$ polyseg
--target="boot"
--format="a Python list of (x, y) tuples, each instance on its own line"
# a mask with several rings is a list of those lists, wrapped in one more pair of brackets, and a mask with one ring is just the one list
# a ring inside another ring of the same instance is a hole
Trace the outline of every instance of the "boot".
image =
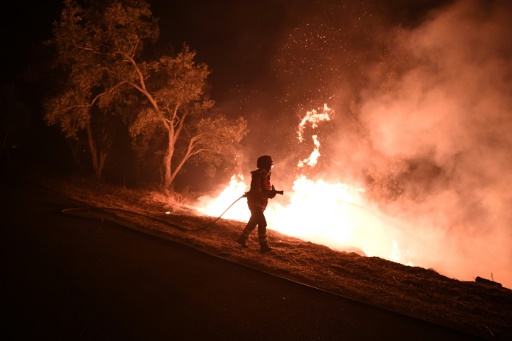
[(241, 236), (236, 240), (243, 248), (247, 248), (248, 247), (246, 243), (246, 239), (242, 236)]
[(267, 253), (273, 250), (272, 249), (267, 243), (263, 243), (265, 244), (261, 244), (260, 249), (261, 253)]

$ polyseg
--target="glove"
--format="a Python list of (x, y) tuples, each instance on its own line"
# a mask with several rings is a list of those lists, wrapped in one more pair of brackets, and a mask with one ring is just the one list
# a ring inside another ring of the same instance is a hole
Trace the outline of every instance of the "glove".
[(272, 187), (268, 194), (268, 197), (272, 199), (273, 198), (275, 197), (277, 193), (273, 185), (272, 186)]

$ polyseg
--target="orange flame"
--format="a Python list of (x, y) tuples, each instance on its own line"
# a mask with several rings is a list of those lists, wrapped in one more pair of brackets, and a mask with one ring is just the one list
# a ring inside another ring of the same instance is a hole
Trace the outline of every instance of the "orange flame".
[(299, 124), (298, 133), (298, 138), (301, 143), (303, 140), (303, 135), (306, 124), (310, 123), (312, 128), (316, 128), (319, 122), (324, 121), (329, 121), (330, 119), (329, 112), (332, 110), (324, 103), (323, 112), (319, 113), (314, 109), (310, 111), (307, 111), (306, 115), (304, 116)]
[[(369, 256), (379, 256), (393, 261), (411, 265), (404, 257), (408, 252), (403, 253), (399, 250), (398, 243), (390, 237), (389, 229), (394, 229), (390, 220), (383, 219), (365, 207), (364, 188), (339, 182), (330, 182), (322, 180), (311, 180), (301, 174), (294, 181), (291, 192), (287, 192), (282, 196), (278, 196), (270, 202), (265, 214), (267, 218), (268, 228), (285, 234), (328, 246), (340, 250), (357, 250)], [(216, 197), (201, 197), (195, 208), (202, 213), (212, 216), (218, 216), (238, 198), (244, 193), (248, 187), (243, 181), (243, 175), (233, 175), (229, 185)], [(309, 123), (313, 129), (318, 127), (319, 122), (330, 120), (329, 114), (330, 110), (325, 104), (321, 114), (315, 110), (308, 111), (299, 124), (298, 133), (298, 141), (302, 143), (305, 126)], [(244, 199), (233, 206), (224, 214), (223, 218), (247, 222), (250, 214)], [(320, 145), (318, 134), (312, 135), (315, 148), (310, 156), (297, 164), (299, 168), (305, 165), (314, 167), (320, 154), (319, 149)]]
[[(287, 192), (282, 196), (278, 196), (270, 202), (265, 214), (268, 222), (268, 228), (284, 234), (320, 244), (339, 250), (356, 250), (369, 256), (376, 256), (409, 265), (413, 265), (407, 258), (407, 252), (401, 252), (397, 241), (392, 239), (390, 231), (396, 230), (392, 222), (374, 213), (370, 209), (365, 207), (364, 188), (353, 186), (343, 183), (331, 183), (321, 180), (313, 181), (304, 176), (299, 176), (294, 182), (291, 192)], [(238, 198), (242, 195), (247, 188), (242, 176), (238, 175), (232, 177), (229, 185), (216, 197), (202, 197), (195, 207), (199, 212), (212, 216), (218, 216)], [(244, 199), (232, 206), (225, 214), (223, 218), (247, 222), (250, 214)]]
[(312, 166), (316, 165), (317, 161), (320, 156), (319, 147), (320, 147), (320, 143), (317, 137), (317, 135), (313, 135), (312, 137), (315, 147), (315, 148), (308, 158), (305, 159), (301, 161), (299, 161), (298, 166), (300, 168), (304, 166), (304, 164), (306, 164), (310, 166)]
[[(232, 175), (229, 185), (225, 188), (222, 191), (217, 197), (203, 196), (199, 198), (197, 203), (194, 208), (204, 214), (211, 216), (218, 216), (238, 198), (244, 194), (248, 190), (248, 186), (244, 182), (244, 178), (242, 174)], [(223, 218), (241, 221), (246, 221), (247, 217), (247, 208), (239, 204), (237, 205), (233, 205), (223, 216)]]

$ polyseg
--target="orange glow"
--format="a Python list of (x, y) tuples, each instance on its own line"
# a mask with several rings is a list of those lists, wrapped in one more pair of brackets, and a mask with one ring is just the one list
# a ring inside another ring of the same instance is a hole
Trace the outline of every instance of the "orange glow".
[[(194, 208), (204, 214), (212, 216), (218, 216), (232, 204), (236, 199), (241, 197), (250, 188), (244, 183), (244, 179), (243, 175), (232, 175), (229, 185), (225, 188), (222, 191), (219, 195), (214, 198), (206, 196), (199, 198), (198, 202)], [(223, 216), (224, 219), (229, 219), (242, 221), (246, 221), (248, 212), (247, 205), (242, 205), (238, 203), (230, 208)], [(245, 201), (244, 199), (239, 201)]]
[[(509, 42), (498, 38), (510, 34), (510, 7), (497, 2), (490, 6), (482, 2), (457, 1), (410, 27), (394, 27), (374, 41), (374, 30), (368, 29), (368, 51), (383, 51), (382, 42), (393, 42), (392, 53), (375, 54), (354, 52), (354, 60), (344, 64), (336, 51), (347, 51), (345, 45), (323, 45), (329, 40), (338, 44), (341, 31), (337, 27), (320, 21), (314, 31), (309, 24), (293, 31), (278, 56), (287, 92), (300, 83), (295, 77), (314, 82), (297, 92), (311, 103), (323, 95), (332, 98), (334, 110), (348, 110), (335, 114), (328, 106), (302, 113), (297, 119), (294, 133), (301, 148), (293, 148), (290, 141), (267, 151), (277, 157), (273, 180), (286, 193), (271, 200), (266, 213), (269, 228), (341, 250), (351, 246), (360, 248), (368, 255), (431, 269), (448, 276), (471, 281), (477, 276), (497, 281), (512, 289), (512, 214), (510, 208), (512, 193), (510, 165), (512, 160), (511, 71)], [(250, 215), (243, 200), (239, 201), (241, 221)], [(311, 32), (321, 32), (324, 38), (311, 46)], [(306, 46), (320, 52), (296, 56)], [(304, 73), (303, 62), (311, 66), (310, 71)], [(216, 200), (201, 202), (203, 209)], [(241, 195), (240, 191), (232, 196), (231, 202)], [(220, 214), (230, 202), (214, 213)], [(258, 155), (247, 154), (249, 160)], [(282, 117), (290, 117), (289, 113), (283, 112)], [(242, 174), (249, 174), (249, 165)], [(323, 132), (334, 133), (326, 137)], [(353, 81), (361, 85), (349, 85)]]
[[(268, 222), (268, 228), (285, 234), (327, 246), (339, 250), (350, 250), (359, 249), (369, 256), (377, 256), (390, 260), (408, 265), (413, 265), (406, 256), (408, 252), (399, 249), (398, 242), (388, 236), (396, 229), (390, 221), (380, 217), (364, 206), (364, 188), (353, 186), (343, 183), (331, 183), (321, 180), (313, 181), (304, 176), (300, 176), (294, 181), (291, 193), (285, 191), (284, 196), (278, 196), (270, 202), (265, 214)], [(239, 175), (232, 177), (229, 185), (216, 197), (205, 197), (201, 198), (195, 208), (202, 213), (212, 216), (218, 216), (238, 198), (242, 195), (248, 187), (243, 181), (243, 177)], [(226, 212), (223, 218), (247, 222), (249, 214), (245, 199), (241, 199)]]
[(329, 112), (332, 110), (324, 103), (323, 111), (319, 113), (315, 109), (308, 111), (301, 121), (299, 125), (298, 132), (298, 136), (299, 142), (303, 142), (303, 135), (306, 124), (309, 122), (312, 128), (317, 128), (319, 123), (323, 121), (329, 121), (330, 119)]
[(315, 147), (315, 148), (309, 157), (301, 161), (299, 161), (298, 166), (300, 168), (304, 166), (305, 164), (311, 166), (315, 166), (320, 155), (319, 149), (320, 145), (320, 143), (318, 140), (317, 135), (313, 135), (312, 137)]
[[(384, 219), (367, 208), (364, 196), (365, 190), (362, 186), (335, 181), (311, 180), (302, 174), (293, 180), (292, 191), (285, 191), (284, 196), (278, 196), (270, 201), (265, 213), (269, 228), (287, 235), (324, 245), (339, 250), (358, 250), (369, 256), (377, 256), (397, 262), (412, 265), (410, 261), (404, 257), (409, 252), (400, 250), (398, 242), (391, 237), (391, 230), (396, 230), (390, 219)], [(233, 175), (229, 185), (223, 189), (217, 197), (201, 197), (195, 207), (201, 213), (217, 217), (249, 188), (242, 175)], [(298, 129), (298, 139), (301, 144), (304, 140), (304, 131), (307, 124), (313, 129), (317, 129), (320, 122), (330, 120), (329, 112), (332, 110), (326, 104), (320, 113), (315, 110), (308, 111), (300, 123)], [(222, 218), (247, 222), (250, 215), (244, 198), (231, 207)], [(315, 166), (320, 155), (320, 140), (317, 133), (312, 136), (314, 149), (308, 158), (298, 162), (298, 168)]]

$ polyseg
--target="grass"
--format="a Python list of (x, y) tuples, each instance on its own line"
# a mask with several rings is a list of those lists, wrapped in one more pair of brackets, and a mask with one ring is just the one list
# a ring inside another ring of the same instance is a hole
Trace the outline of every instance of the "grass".
[(335, 251), (329, 248), (269, 230), (269, 240), (274, 250), (270, 253), (263, 255), (259, 253), (256, 232), (251, 235), (248, 249), (242, 249), (235, 241), (245, 225), (241, 222), (221, 219), (212, 224), (215, 218), (203, 216), (185, 207), (183, 198), (176, 200), (151, 191), (133, 190), (99, 184), (80, 178), (51, 182), (52, 189), (85, 204), (80, 208), (68, 210), (68, 214), (81, 215), (90, 218), (108, 219), (138, 230), (187, 245), (204, 252), (272, 274), (358, 301), (423, 320), (456, 329), (471, 335), (491, 340), (512, 337), (512, 291), (492, 281), (461, 281), (438, 274), (435, 270), (408, 266), (375, 257), (360, 256), (356, 253)]

